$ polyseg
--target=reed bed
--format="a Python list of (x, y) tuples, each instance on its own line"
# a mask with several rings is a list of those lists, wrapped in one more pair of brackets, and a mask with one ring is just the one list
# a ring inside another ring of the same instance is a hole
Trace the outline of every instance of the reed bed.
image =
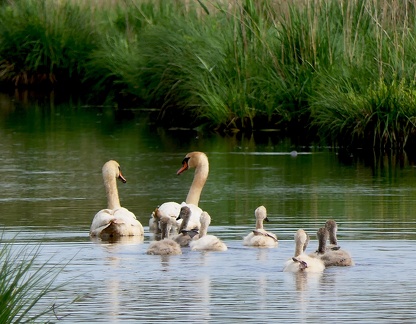
[(319, 135), (322, 140), (338, 145), (358, 145), (403, 148), (415, 134), (414, 96), (416, 44), (414, 40), (416, 0), (397, 1), (379, 0), (314, 0), (257, 0), (178, 0), (174, 1), (152, 0), (97, 1), (67, 0), (41, 2), (32, 0), (4, 0), (0, 8), (0, 82), (17, 86), (44, 84), (53, 86), (79, 84), (95, 99), (117, 101), (120, 105), (132, 103), (160, 108), (160, 123), (188, 125), (192, 127), (204, 125), (220, 130), (249, 130), (271, 127), (294, 133), (305, 130), (309, 139)]

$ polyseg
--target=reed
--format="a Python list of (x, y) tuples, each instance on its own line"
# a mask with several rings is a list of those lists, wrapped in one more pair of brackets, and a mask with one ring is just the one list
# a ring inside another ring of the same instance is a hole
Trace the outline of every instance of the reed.
[(159, 120), (167, 124), (178, 123), (193, 127), (203, 124), (216, 129), (251, 129), (272, 127), (284, 130), (306, 129), (311, 139), (317, 131), (323, 139), (345, 145), (348, 141), (337, 142), (342, 139), (354, 138), (353, 142), (364, 140), (370, 145), (403, 146), (414, 132), (411, 125), (414, 112), (410, 109), (416, 73), (415, 65), (416, 0), (405, 1), (371, 0), (356, 1), (308, 0), (244, 0), (150, 1), (144, 0), (106, 1), (102, 6), (82, 0), (63, 0), (49, 3), (31, 0), (14, 0), (0, 6), (0, 79), (17, 84), (28, 84), (46, 81), (57, 84), (78, 80), (97, 100), (128, 98), (130, 103), (160, 108)]
[(416, 55), (413, 36), (415, 30), (414, 17), (415, 3), (408, 2), (403, 6), (385, 1), (372, 0), (354, 4), (351, 1), (343, 12), (344, 20), (349, 23), (343, 27), (342, 42), (345, 54), (339, 57), (339, 64), (320, 70), (310, 102), (314, 124), (319, 129), (321, 136), (339, 145), (358, 145), (374, 147), (404, 148), (410, 136), (415, 136), (415, 124), (414, 95), (416, 70), (412, 57)]
[(80, 10), (80, 6), (74, 6), (69, 2), (57, 1), (16, 0), (0, 7), (0, 81), (4, 81), (19, 85), (48, 85), (55, 84), (59, 81), (64, 84), (79, 79), (83, 73), (83, 64), (87, 55), (94, 46), (94, 28), (89, 16)]
[(63, 285), (55, 285), (54, 283), (58, 275), (62, 269), (61, 266), (51, 265), (47, 262), (39, 265), (37, 261), (40, 250), (39, 246), (32, 248), (25, 246), (13, 250), (12, 243), (2, 243), (0, 250), (0, 259), (1, 263), (0, 276), (0, 323), (9, 323), (34, 322), (39, 321), (46, 322), (56, 319), (56, 312), (59, 307), (52, 303), (49, 306), (40, 306), (41, 302), (44, 305), (43, 299), (52, 293), (59, 290)]

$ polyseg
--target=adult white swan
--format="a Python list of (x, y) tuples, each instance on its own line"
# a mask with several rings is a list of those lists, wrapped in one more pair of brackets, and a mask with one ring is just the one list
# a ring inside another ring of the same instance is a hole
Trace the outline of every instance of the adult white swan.
[[(200, 218), (202, 211), (198, 206), (201, 194), (202, 191), (208, 177), (209, 169), (209, 165), (208, 158), (205, 153), (196, 151), (186, 154), (186, 155), (182, 162), (182, 167), (177, 171), (177, 175), (191, 168), (195, 168), (194, 177), (187, 196), (186, 201), (181, 204), (174, 202), (165, 202), (157, 208), (169, 216), (179, 216), (181, 208), (184, 206), (188, 206), (192, 212), (186, 228), (184, 230), (198, 229), (201, 227)], [(149, 223), (149, 227), (153, 228), (156, 227)]]
[(278, 244), (278, 240), (276, 235), (270, 232), (266, 231), (263, 227), (263, 221), (270, 221), (267, 217), (267, 211), (264, 206), (260, 206), (255, 210), (256, 224), (256, 229), (254, 230), (246, 236), (245, 236), (243, 240), (243, 244), (247, 246), (260, 247), (276, 247)]
[(102, 172), (107, 198), (107, 209), (100, 210), (94, 217), (90, 229), (90, 236), (105, 239), (114, 238), (124, 236), (143, 236), (144, 232), (143, 227), (140, 222), (136, 219), (135, 215), (127, 209), (120, 206), (118, 191), (116, 182), (119, 178), (123, 183), (127, 183), (121, 172), (120, 167), (117, 161), (111, 160), (103, 165)]
[(325, 268), (323, 261), (318, 258), (313, 258), (309, 256), (304, 252), (309, 241), (309, 237), (303, 229), (299, 229), (295, 234), (295, 250), (294, 257), (285, 262), (284, 266), (283, 271), (290, 272), (313, 272), (318, 273), (322, 272)]

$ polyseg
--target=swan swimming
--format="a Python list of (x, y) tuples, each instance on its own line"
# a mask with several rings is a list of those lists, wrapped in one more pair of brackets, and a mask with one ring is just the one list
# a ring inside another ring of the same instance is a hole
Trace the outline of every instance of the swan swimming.
[(211, 217), (208, 213), (204, 211), (200, 216), (201, 226), (199, 236), (199, 238), (190, 242), (189, 245), (192, 251), (225, 251), (228, 249), (225, 243), (223, 242), (217, 237), (213, 235), (207, 235), (207, 231), (211, 221)]
[(107, 198), (107, 209), (100, 210), (94, 217), (90, 229), (90, 236), (105, 239), (114, 238), (124, 236), (144, 236), (144, 231), (143, 227), (134, 214), (125, 208), (121, 207), (117, 187), (117, 179), (120, 179), (123, 183), (127, 183), (121, 172), (120, 165), (115, 160), (111, 160), (106, 162), (102, 168), (102, 172)]
[[(208, 158), (205, 153), (196, 151), (187, 154), (186, 155), (182, 162), (182, 167), (177, 172), (177, 176), (189, 169), (195, 168), (194, 177), (186, 198), (186, 201), (181, 204), (174, 202), (166, 202), (159, 206), (158, 209), (162, 210), (165, 214), (173, 216), (174, 215), (178, 216), (182, 207), (187, 205), (191, 211), (191, 216), (185, 229), (186, 230), (199, 229), (201, 225), (200, 222), (200, 216), (203, 210), (198, 206), (202, 191), (208, 177), (209, 171), (209, 163)], [(149, 228), (155, 229), (154, 219), (151, 217), (149, 224)], [(177, 225), (180, 226), (180, 220)]]
[(256, 229), (247, 235), (243, 240), (243, 244), (247, 246), (260, 247), (276, 247), (278, 244), (278, 240), (276, 235), (263, 229), (263, 221), (269, 221), (266, 208), (264, 206), (260, 206), (255, 210), (256, 224)]
[(283, 271), (288, 272), (310, 272), (319, 273), (324, 271), (325, 267), (323, 261), (318, 258), (313, 258), (309, 256), (305, 253), (306, 246), (307, 246), (309, 241), (309, 237), (303, 229), (299, 229), (295, 234), (295, 250), (294, 257), (285, 262), (284, 266)]

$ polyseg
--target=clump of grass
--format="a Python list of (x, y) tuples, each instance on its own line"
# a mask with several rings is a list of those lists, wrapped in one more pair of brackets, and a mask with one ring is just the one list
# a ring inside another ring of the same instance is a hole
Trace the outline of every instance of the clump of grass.
[(55, 280), (62, 269), (58, 266), (50, 266), (48, 262), (38, 265), (36, 261), (39, 255), (40, 247), (30, 248), (26, 246), (13, 250), (12, 243), (2, 243), (0, 250), (0, 323), (15, 323), (39, 321), (46, 322), (56, 318), (55, 310), (58, 308), (53, 304), (42, 307), (40, 305), (44, 298), (61, 288), (63, 285), (54, 285)]
[(17, 86), (24, 85), (52, 85), (58, 82), (65, 84), (71, 81), (78, 81), (83, 73), (83, 64), (88, 54), (94, 46), (94, 30), (91, 23), (91, 16), (80, 10), (80, 7), (65, 1), (54, 1), (16, 0), (0, 7), (0, 81), (12, 83)]
[(333, 80), (332, 86), (321, 91), (320, 100), (313, 105), (313, 112), (314, 122), (322, 133), (323, 137), (330, 139), (334, 143), (345, 146), (355, 146), (403, 149), (407, 142), (409, 135), (416, 134), (416, 99), (415, 84), (410, 84), (404, 80), (394, 80), (388, 85), (383, 79), (367, 87), (361, 93), (357, 92), (353, 85), (348, 81)]
[(406, 1), (402, 4), (385, 0), (343, 1), (322, 0), (316, 1), (298, 0), (286, 1), (262, 0), (222, 1), (212, 0), (184, 1), (144, 0), (108, 1), (102, 6), (79, 0), (45, 2), (30, 0), (14, 0), (0, 6), (0, 79), (18, 84), (55, 83), (61, 80), (78, 80), (94, 93), (95, 98), (128, 98), (130, 103), (160, 108), (159, 118), (169, 124), (196, 126), (205, 124), (212, 128), (248, 130), (264, 127), (307, 130), (307, 136), (313, 138), (317, 129), (322, 137), (335, 141), (350, 138), (355, 142), (365, 140), (368, 145), (403, 147), (413, 133), (412, 91), (416, 78), (416, 48), (413, 36), (416, 32), (416, 1)]

